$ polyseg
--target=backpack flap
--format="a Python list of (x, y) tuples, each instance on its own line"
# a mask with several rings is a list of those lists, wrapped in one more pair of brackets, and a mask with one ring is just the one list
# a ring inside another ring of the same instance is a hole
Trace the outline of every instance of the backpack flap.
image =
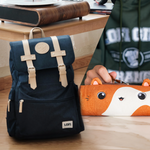
[(28, 80), (31, 88), (34, 89), (37, 87), (36, 80), (36, 71), (40, 70), (56, 68), (58, 67), (59, 75), (61, 84), (65, 87), (68, 85), (67, 80), (66, 71), (66, 67), (71, 65), (74, 61), (75, 58), (72, 43), (70, 37), (71, 36), (65, 35), (64, 36), (40, 38), (27, 40), (20, 41), (14, 42), (10, 42), (11, 49), (11, 53), (15, 69), (19, 72), (26, 73), (28, 73), (29, 77)]

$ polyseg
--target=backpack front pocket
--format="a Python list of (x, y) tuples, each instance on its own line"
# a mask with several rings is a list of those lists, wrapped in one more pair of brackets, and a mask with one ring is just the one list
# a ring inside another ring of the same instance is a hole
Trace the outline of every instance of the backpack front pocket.
[(80, 127), (79, 125), (77, 111), (74, 109), (76, 104), (74, 99), (75, 98), (71, 97), (70, 98), (63, 100), (42, 100), (38, 101), (30, 100), (20, 100), (18, 106), (18, 110), (17, 116), (18, 120), (16, 130), (16, 137), (32, 138), (33, 134), (35, 139), (35, 135), (37, 138), (48, 137), (52, 137), (65, 136), (79, 132), (80, 132)]

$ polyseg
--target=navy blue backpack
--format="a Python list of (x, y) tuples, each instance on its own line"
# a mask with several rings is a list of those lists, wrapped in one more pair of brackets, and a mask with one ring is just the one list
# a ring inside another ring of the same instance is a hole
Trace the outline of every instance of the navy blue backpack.
[(7, 129), (10, 136), (21, 139), (36, 139), (45, 138), (62, 137), (71, 135), (79, 133), (84, 130), (84, 127), (80, 111), (80, 105), (78, 95), (78, 87), (74, 83), (74, 72), (72, 66), (73, 61), (74, 63), (74, 53), (70, 36), (66, 35), (65, 36), (51, 37), (32, 39), (14, 42), (10, 42), (11, 49), (10, 54), (10, 68), (13, 82), (12, 83), (12, 87), (9, 95), (9, 99), (7, 109)]

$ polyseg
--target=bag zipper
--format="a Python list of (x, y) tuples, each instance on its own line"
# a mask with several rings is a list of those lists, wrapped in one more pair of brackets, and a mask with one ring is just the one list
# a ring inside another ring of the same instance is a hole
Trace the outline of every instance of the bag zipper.
[(20, 100), (19, 103), (20, 103), (19, 106), (19, 113), (22, 113), (23, 104), (24, 100)]
[[(23, 109), (23, 103), (26, 101), (22, 99), (19, 101), (19, 113), (22, 113)], [(41, 101), (43, 102), (47, 102), (51, 103), (58, 102), (64, 102), (68, 100), (63, 101), (58, 100), (57, 102), (57, 100), (53, 101), (48, 100), (44, 101)], [(32, 100), (28, 101), (25, 102), (32, 102), (41, 103), (40, 101)], [(68, 97), (70, 98), (65, 98), (69, 100), (70, 99), (73, 97)], [(9, 109), (10, 109), (10, 108), (9, 107)]]
[(9, 113), (10, 111), (10, 104), (11, 100), (9, 98), (8, 103), (7, 107)]

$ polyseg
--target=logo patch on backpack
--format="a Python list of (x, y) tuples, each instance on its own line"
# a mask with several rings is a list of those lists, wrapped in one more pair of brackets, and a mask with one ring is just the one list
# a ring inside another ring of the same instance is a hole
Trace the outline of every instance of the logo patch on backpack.
[(69, 128), (73, 128), (73, 121), (66, 121), (62, 122), (62, 129)]

